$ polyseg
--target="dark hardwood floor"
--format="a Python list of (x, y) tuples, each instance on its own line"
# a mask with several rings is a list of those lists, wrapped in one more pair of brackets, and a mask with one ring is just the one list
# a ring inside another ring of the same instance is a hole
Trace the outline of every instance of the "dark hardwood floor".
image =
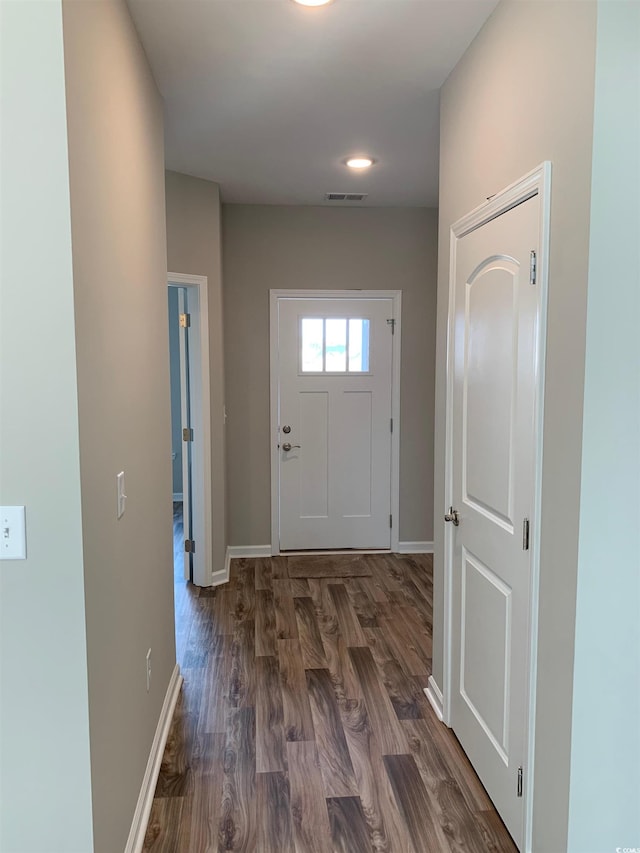
[(185, 681), (164, 757), (143, 850), (167, 853), (238, 851), (265, 853), (390, 853), (516, 851), (512, 842), (453, 734), (437, 720), (423, 693), (431, 667), (431, 558), (369, 555), (363, 558), (372, 575), (361, 577), (288, 578), (288, 557), (233, 561), (229, 585), (203, 590), (183, 582), (181, 564), (176, 569), (177, 656)]

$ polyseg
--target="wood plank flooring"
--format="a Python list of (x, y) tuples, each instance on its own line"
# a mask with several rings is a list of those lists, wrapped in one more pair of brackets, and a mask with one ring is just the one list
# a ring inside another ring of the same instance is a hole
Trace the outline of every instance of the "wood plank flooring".
[[(230, 584), (214, 589), (200, 589), (182, 581), (182, 565), (176, 571), (177, 657), (185, 680), (165, 752), (144, 846), (146, 853), (210, 853), (227, 850), (248, 853), (479, 853), (513, 853), (516, 849), (453, 734), (437, 720), (423, 693), (431, 666), (431, 560), (430, 556), (365, 555), (371, 577), (341, 577), (338, 556), (327, 558), (333, 566), (328, 578), (288, 578), (288, 557), (232, 561)], [(303, 558), (295, 557), (296, 574)]]

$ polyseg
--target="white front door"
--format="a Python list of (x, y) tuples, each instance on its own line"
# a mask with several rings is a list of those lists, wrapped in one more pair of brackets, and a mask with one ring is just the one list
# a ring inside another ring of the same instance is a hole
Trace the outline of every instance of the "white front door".
[(538, 287), (530, 282), (531, 253), (539, 250), (539, 197), (535, 196), (456, 240), (455, 267), (452, 481), (453, 507), (459, 515), (459, 527), (451, 523), (453, 566), (453, 606), (451, 724), (517, 845), (522, 846), (524, 813), (519, 774), (524, 761), (527, 724), (527, 682), (531, 551), (527, 549), (527, 522), (533, 510), (536, 455), (534, 430), (537, 326), (539, 319)]
[(393, 344), (393, 300), (389, 298), (277, 298), (278, 383), (277, 400), (278, 412), (279, 542), (280, 550), (363, 548), (390, 549), (392, 360)]

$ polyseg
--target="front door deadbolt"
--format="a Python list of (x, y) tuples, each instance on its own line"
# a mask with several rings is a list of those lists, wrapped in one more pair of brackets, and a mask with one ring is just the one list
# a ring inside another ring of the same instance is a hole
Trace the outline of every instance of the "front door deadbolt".
[(460, 522), (459, 515), (458, 511), (451, 506), (449, 509), (448, 513), (445, 514), (444, 519), (447, 522), (452, 522), (454, 526), (459, 526)]

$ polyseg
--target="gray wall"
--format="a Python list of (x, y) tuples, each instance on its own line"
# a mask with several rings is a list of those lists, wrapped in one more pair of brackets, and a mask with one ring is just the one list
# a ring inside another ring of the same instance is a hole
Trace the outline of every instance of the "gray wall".
[(428, 209), (357, 208), (349, 210), (318, 207), (224, 205), (223, 210), (223, 240), (227, 385), (230, 545), (262, 545), (270, 543), (269, 290), (279, 288), (332, 289), (399, 289), (403, 291), (402, 342), (400, 499), (400, 539), (404, 541), (432, 541), (433, 491), (433, 422), (437, 211)]
[(2, 135), (0, 213), (0, 504), (27, 506), (27, 561), (0, 562), (0, 850), (15, 853), (86, 853), (92, 849), (92, 827), (89, 725), (80, 488), (80, 476), (73, 291), (61, 4), (52, 0), (46, 3), (0, 3), (1, 117)]
[[(84, 563), (95, 852), (108, 853), (124, 849), (159, 716), (175, 661), (173, 598), (170, 411), (164, 194), (163, 117), (161, 102), (124, 0), (64, 1), (63, 10), (73, 249)], [(124, 469), (128, 498), (125, 516), (116, 521), (116, 474)], [(145, 656), (152, 649), (152, 687), (147, 693)], [(64, 785), (64, 761), (57, 785)], [(64, 743), (63, 729), (56, 737)]]
[(593, 2), (549, 2), (502, 0), (443, 87), (441, 101), (440, 236), (438, 286), (438, 338), (436, 416), (434, 636), (434, 678), (442, 686), (443, 540), (445, 429), (445, 366), (450, 224), (548, 158), (553, 163), (546, 386), (545, 390), (542, 537), (540, 589), (534, 809), (534, 849), (551, 853), (566, 849), (567, 837), (573, 655), (580, 490), (586, 299), (588, 268), (591, 161), (595, 60), (596, 8)]
[(598, 4), (597, 57), (586, 352), (582, 480), (574, 677), (569, 850), (573, 853), (592, 853), (637, 845), (640, 833), (640, 339), (637, 328), (640, 321), (640, 16), (639, 3), (602, 2)]
[(172, 454), (176, 455), (172, 462), (172, 470), (173, 494), (182, 494), (182, 456), (181, 401), (180, 351), (179, 328), (179, 307), (178, 302), (179, 288), (169, 286), (168, 292), (169, 332), (170, 371), (171, 391), (171, 410)]
[(212, 571), (217, 572), (224, 568), (227, 543), (227, 520), (224, 406), (225, 402), (222, 289), (220, 198), (218, 184), (169, 171), (166, 174), (166, 216), (168, 268), (169, 272), (206, 276), (208, 281), (211, 425), (212, 507)]

